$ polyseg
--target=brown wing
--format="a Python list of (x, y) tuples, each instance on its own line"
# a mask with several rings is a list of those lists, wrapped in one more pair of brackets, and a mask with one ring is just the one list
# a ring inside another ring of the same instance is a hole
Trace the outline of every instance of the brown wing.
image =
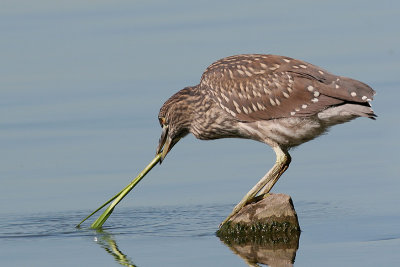
[(287, 57), (272, 55), (260, 55), (252, 54), (232, 56), (222, 59), (210, 65), (202, 75), (200, 86), (205, 91), (217, 102), (220, 107), (238, 119), (244, 121), (266, 120), (296, 116), (309, 116), (317, 113), (331, 106), (337, 105), (348, 102), (366, 105), (372, 100), (375, 93), (369, 86), (353, 79), (334, 75), (314, 65)]

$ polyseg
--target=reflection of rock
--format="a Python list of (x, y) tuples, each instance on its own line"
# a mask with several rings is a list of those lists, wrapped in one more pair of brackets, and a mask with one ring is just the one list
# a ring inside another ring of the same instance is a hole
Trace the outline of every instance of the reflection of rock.
[(257, 263), (268, 265), (272, 267), (288, 266), (292, 266), (294, 262), (295, 257), (298, 246), (293, 247), (289, 243), (287, 248), (274, 248), (267, 246), (259, 245), (250, 243), (245, 245), (233, 244), (227, 244), (233, 252), (241, 257), (245, 262), (251, 266), (258, 266)]
[(243, 207), (229, 222), (225, 224), (218, 230), (217, 234), (224, 243), (230, 247), (232, 251), (242, 257), (250, 266), (258, 266), (257, 263), (266, 264), (270, 266), (292, 266), (298, 246), (300, 234), (300, 228), (298, 222), (297, 215), (294, 209), (290, 196), (282, 194), (269, 194), (264, 199), (258, 200)]

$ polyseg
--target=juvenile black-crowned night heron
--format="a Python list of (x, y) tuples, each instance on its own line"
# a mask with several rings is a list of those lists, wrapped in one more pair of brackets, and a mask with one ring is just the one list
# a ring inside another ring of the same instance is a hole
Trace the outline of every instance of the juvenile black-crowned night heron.
[(345, 77), (334, 75), (323, 69), (303, 61), (287, 57), (274, 55), (249, 54), (232, 56), (217, 61), (209, 66), (203, 74), (198, 85), (182, 89), (166, 101), (159, 111), (159, 121), (162, 127), (162, 133), (157, 150), (163, 160), (175, 144), (190, 132), (197, 138), (205, 140), (223, 138), (242, 138), (251, 139), (268, 144), (274, 149), (277, 158), (274, 166), (245, 196), (236, 206), (224, 222), (228, 220), (257, 195), (268, 193), (290, 164), (291, 159), (288, 150), (321, 135), (334, 125), (346, 122), (358, 117), (367, 117), (372, 119), (376, 117), (370, 105), (375, 92), (371, 87), (359, 81)]

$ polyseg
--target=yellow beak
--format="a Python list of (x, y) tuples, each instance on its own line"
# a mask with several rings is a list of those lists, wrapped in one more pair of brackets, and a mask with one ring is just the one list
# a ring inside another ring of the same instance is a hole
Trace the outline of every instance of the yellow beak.
[(161, 153), (160, 164), (164, 159), (173, 146), (178, 140), (174, 141), (171, 138), (168, 134), (168, 126), (163, 126), (162, 132), (157, 149), (156, 154), (157, 154)]
[(161, 151), (166, 141), (166, 139), (168, 135), (168, 126), (164, 125), (163, 127), (161, 136), (159, 140), (159, 144), (157, 148), (156, 154), (159, 154)]
[(162, 131), (161, 138), (160, 136), (159, 144), (157, 148), (156, 154), (157, 154), (161, 153), (160, 164), (161, 164), (164, 159), (169, 152), (172, 148), (182, 137), (178, 137), (172, 138), (169, 134), (169, 129), (167, 125), (164, 125)]
[(164, 145), (164, 147), (162, 151), (160, 162), (161, 163), (164, 159), (173, 146), (172, 139), (168, 136), (166, 139), (166, 141)]

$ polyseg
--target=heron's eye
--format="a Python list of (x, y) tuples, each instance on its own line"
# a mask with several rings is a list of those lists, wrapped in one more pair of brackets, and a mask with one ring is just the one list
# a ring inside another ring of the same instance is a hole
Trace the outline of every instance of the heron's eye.
[(160, 126), (163, 127), (166, 123), (166, 121), (164, 117), (160, 117), (159, 120)]

